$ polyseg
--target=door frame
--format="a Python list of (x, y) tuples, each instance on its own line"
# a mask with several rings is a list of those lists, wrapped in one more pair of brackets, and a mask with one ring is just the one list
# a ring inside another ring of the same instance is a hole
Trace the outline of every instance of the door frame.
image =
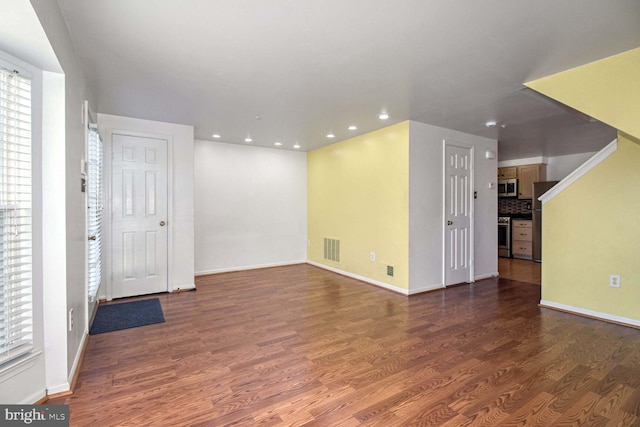
[(113, 135), (118, 135), (165, 140), (167, 144), (167, 286), (166, 291), (171, 292), (171, 281), (173, 270), (173, 227), (174, 215), (173, 160), (173, 137), (170, 135), (136, 131), (127, 129), (115, 128), (104, 130), (105, 140), (103, 140), (104, 148), (104, 193), (106, 197), (104, 221), (104, 252), (105, 280), (106, 284), (105, 288), (107, 301), (111, 301), (113, 297), (112, 229), (112, 202), (113, 198), (112, 179), (112, 164), (113, 146), (112, 141)]
[(453, 146), (470, 150), (470, 181), (469, 204), (470, 208), (469, 215), (470, 227), (469, 250), (469, 271), (468, 284), (475, 281), (474, 265), (475, 255), (474, 251), (475, 231), (474, 221), (475, 217), (475, 205), (474, 201), (475, 187), (474, 177), (475, 167), (474, 161), (475, 155), (475, 147), (471, 144), (457, 140), (444, 138), (442, 141), (442, 213), (441, 221), (442, 233), (442, 279), (443, 287), (447, 287), (447, 257), (446, 234), (447, 232), (445, 223), (447, 206), (446, 205), (446, 160), (447, 146)]

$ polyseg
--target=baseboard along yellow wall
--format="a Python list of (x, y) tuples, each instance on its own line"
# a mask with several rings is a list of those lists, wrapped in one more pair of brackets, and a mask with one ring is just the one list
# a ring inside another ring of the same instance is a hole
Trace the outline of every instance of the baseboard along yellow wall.
[[(617, 151), (573, 184), (543, 205), (543, 227), (542, 300), (627, 319), (640, 320), (640, 268), (638, 261), (640, 250), (640, 222), (638, 218), (640, 210), (640, 140), (619, 131)], [(609, 287), (610, 274), (621, 275), (621, 288)]]
[[(309, 260), (336, 269), (402, 289), (408, 290), (408, 253), (409, 137), (409, 121), (395, 125), (311, 151), (307, 155), (308, 238), (310, 243), (306, 256)], [(324, 238), (340, 239), (340, 262), (335, 262), (324, 259)], [(387, 266), (393, 266), (393, 276), (387, 275)], [(371, 252), (375, 252), (375, 261), (371, 261)]]

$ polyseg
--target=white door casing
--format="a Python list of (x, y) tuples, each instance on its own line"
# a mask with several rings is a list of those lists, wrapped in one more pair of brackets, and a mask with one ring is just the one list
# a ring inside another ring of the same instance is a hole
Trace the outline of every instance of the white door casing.
[(112, 137), (111, 178), (112, 182), (111, 217), (111, 297), (116, 298), (168, 291), (168, 227), (167, 140), (113, 133)]
[(445, 286), (465, 282), (473, 282), (473, 276), (473, 148), (464, 146), (448, 141), (444, 141), (444, 231), (443, 282)]

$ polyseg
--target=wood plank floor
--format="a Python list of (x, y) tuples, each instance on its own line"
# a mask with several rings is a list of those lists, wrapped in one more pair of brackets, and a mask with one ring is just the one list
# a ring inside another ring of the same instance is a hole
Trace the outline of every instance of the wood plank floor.
[(541, 284), (541, 264), (533, 261), (513, 258), (500, 258), (498, 260), (498, 269), (500, 277), (515, 280), (522, 281), (530, 283)]
[(309, 265), (290, 266), (198, 277), (197, 291), (159, 295), (167, 322), (90, 337), (74, 395), (48, 401), (70, 404), (71, 426), (453, 426), (570, 426), (640, 426), (640, 331), (538, 307), (540, 286), (500, 277), (407, 298)]

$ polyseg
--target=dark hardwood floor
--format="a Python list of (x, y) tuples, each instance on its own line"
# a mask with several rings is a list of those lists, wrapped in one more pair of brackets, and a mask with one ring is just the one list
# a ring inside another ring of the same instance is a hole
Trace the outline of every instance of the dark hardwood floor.
[(498, 260), (498, 269), (500, 277), (515, 280), (522, 281), (530, 283), (541, 284), (541, 264), (533, 261), (513, 258), (500, 258)]
[(640, 331), (538, 307), (541, 286), (503, 278), (486, 280), (410, 297), (401, 296), (306, 264), (201, 277), (197, 278), (197, 292), (159, 295), (167, 322), (90, 337), (74, 395), (48, 401), (70, 404), (71, 426), (428, 426), (529, 426), (640, 425)]

